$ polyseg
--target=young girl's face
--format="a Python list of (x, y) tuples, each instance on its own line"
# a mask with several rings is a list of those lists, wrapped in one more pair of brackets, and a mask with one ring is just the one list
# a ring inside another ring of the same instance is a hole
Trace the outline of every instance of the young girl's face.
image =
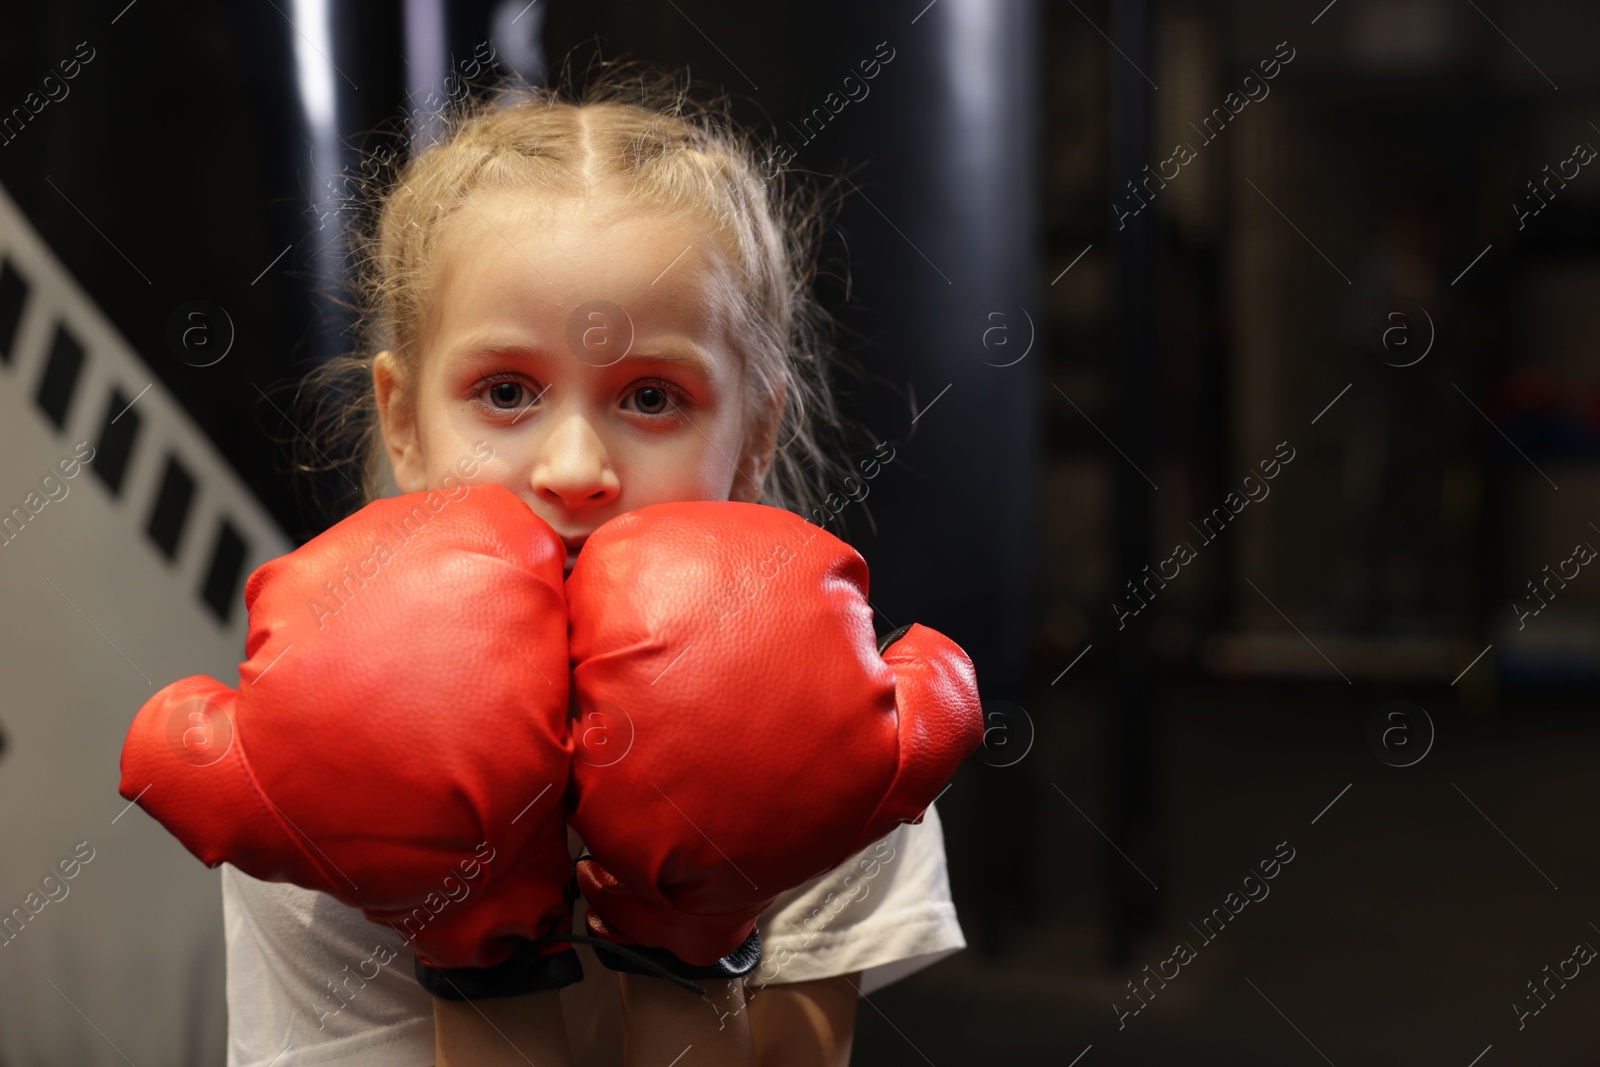
[(459, 462), (489, 455), (472, 481), (504, 484), (550, 524), (568, 546), (568, 572), (584, 539), (604, 521), (655, 502), (756, 498), (773, 450), (770, 417), (749, 432), (742, 358), (731, 313), (737, 279), (715, 235), (695, 220), (602, 197), (553, 201), (498, 191), (472, 195), (451, 218), (433, 257), (427, 312), (415, 375), (403, 376), (390, 352), (378, 354), (373, 373), (383, 436), (400, 491), (438, 488)]

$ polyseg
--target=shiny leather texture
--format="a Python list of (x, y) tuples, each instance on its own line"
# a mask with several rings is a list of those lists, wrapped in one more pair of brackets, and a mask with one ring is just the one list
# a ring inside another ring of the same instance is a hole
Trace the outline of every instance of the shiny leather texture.
[(879, 656), (874, 635), (865, 562), (850, 546), (788, 511), (740, 501), (650, 505), (613, 519), (590, 535), (567, 582), (575, 702), (582, 723), (602, 717), (612, 746), (626, 733), (627, 749), (576, 750), (571, 777), (571, 820), (593, 857), (577, 867), (593, 935), (665, 949), (691, 965), (711, 965), (740, 945), (777, 895), (837, 865), (902, 822), (915, 822), (982, 737), (982, 715), (972, 664), (956, 643), (917, 624)]
[[(199, 675), (166, 686), (139, 709), (124, 743), (120, 792), (143, 807), (209, 867), (227, 861), (251, 876), (321, 890), (397, 929), (425, 963), (440, 968), (484, 967), (505, 961), (518, 941), (570, 928), (564, 804), (572, 751), (563, 544), (553, 530), (507, 488), (484, 484), (451, 495), (423, 491), (375, 501), (293, 552), (260, 566), (247, 580), (248, 637), (237, 690)], [(571, 950), (554, 942), (541, 949), (552, 954)]]

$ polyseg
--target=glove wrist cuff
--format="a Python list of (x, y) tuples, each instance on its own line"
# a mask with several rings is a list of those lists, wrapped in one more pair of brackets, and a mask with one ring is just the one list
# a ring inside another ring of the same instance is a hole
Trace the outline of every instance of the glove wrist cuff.
[(490, 966), (477, 968), (435, 968), (424, 964), (420, 958), (415, 959), (415, 975), (422, 988), (437, 998), (455, 1001), (509, 997), (559, 989), (583, 979), (582, 966), (576, 952), (569, 947), (553, 953), (545, 951), (557, 938), (552, 937), (535, 941), (524, 940), (517, 943), (506, 960)]
[(589, 943), (598, 950), (597, 956), (603, 965), (614, 971), (660, 976), (662, 972), (680, 979), (733, 979), (746, 975), (759, 964), (761, 953), (759, 930), (754, 928), (746, 940), (728, 954), (709, 965), (696, 965), (685, 962), (667, 949), (640, 945), (619, 945), (601, 938), (589, 938)]

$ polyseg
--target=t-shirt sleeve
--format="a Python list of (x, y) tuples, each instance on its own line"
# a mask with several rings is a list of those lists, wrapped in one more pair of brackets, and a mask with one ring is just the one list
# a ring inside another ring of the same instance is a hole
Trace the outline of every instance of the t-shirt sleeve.
[(431, 999), (413, 977), (413, 954), (396, 931), (368, 921), (362, 913), (322, 893), (289, 884), (256, 880), (229, 864), (221, 865), (227, 971), (228, 1036), (227, 1067), (266, 1067), (270, 1064), (359, 1064), (377, 1067), (428, 1067), (434, 1063), (434, 1035)]
[(781, 895), (757, 920), (762, 940), (762, 961), (749, 980), (750, 985), (783, 984), (824, 978), (861, 971), (860, 993), (868, 995), (957, 951), (966, 945), (951, 897), (940, 818), (931, 804), (920, 824), (903, 824), (831, 871)]

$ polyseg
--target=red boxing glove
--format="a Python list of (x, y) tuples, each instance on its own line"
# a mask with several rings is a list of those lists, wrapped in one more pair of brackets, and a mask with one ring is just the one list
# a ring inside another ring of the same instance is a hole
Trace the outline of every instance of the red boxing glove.
[[(322, 890), (402, 933), (424, 966), (485, 969), (518, 987), (465, 995), (500, 995), (563, 985), (582, 978), (576, 955), (565, 945), (525, 942), (570, 931), (570, 911), (563, 892), (570, 878), (563, 802), (571, 757), (563, 543), (550, 527), (503, 486), (485, 485), (450, 493), (419, 492), (373, 502), (292, 553), (264, 564), (247, 581), (248, 637), (237, 691), (201, 675), (167, 685), (140, 709), (124, 742), (120, 793), (137, 801), (209, 867), (226, 861), (257, 878)], [(454, 986), (424, 982), (434, 993), (455, 999)]]
[(982, 736), (982, 714), (971, 661), (953, 641), (914, 624), (880, 656), (873, 630), (865, 562), (850, 546), (786, 510), (739, 502), (689, 502), (644, 507), (603, 524), (585, 543), (567, 584), (575, 697), (583, 723), (606, 722), (606, 747), (580, 745), (572, 765), (572, 822), (590, 853), (576, 865), (592, 935), (614, 942), (663, 948), (695, 975), (739, 974), (756, 965), (750, 946), (758, 915), (781, 893), (840, 863), (902, 822), (915, 822)]

